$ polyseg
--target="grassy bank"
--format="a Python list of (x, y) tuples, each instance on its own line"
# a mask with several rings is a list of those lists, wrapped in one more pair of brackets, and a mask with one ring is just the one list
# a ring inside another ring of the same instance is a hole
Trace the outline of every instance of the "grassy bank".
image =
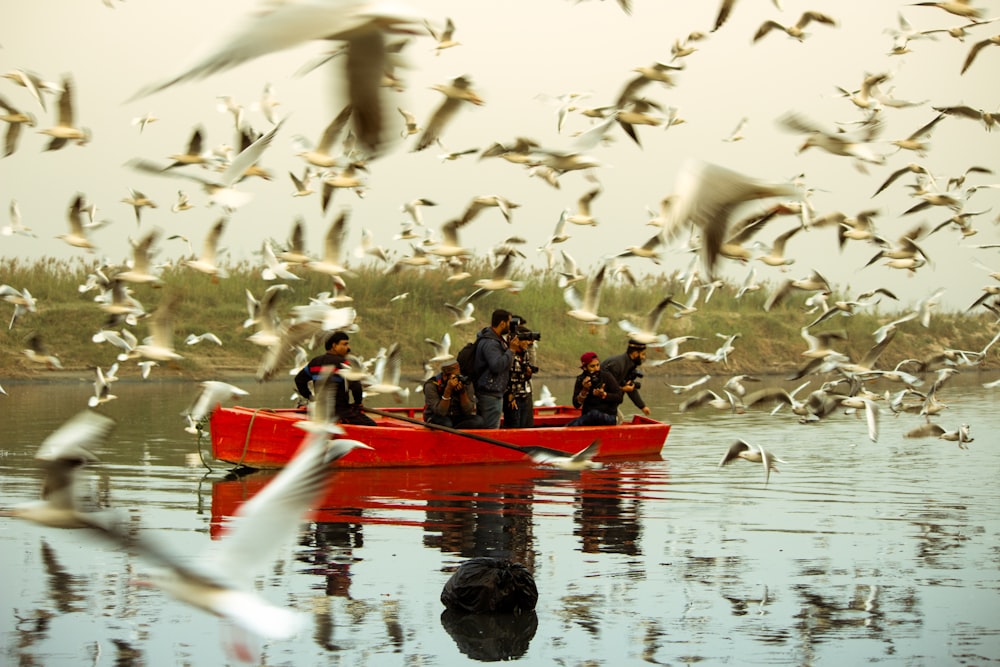
[[(456, 303), (473, 289), (469, 280), (450, 282), (441, 270), (410, 270), (388, 275), (376, 268), (361, 267), (346, 278), (360, 330), (353, 338), (353, 349), (365, 357), (398, 340), (402, 349), (405, 375), (416, 377), (432, 351), (424, 338), (440, 339), (445, 331), (451, 332), (453, 354), (483, 326), (494, 308), (503, 307), (527, 318), (530, 327), (542, 333), (538, 356), (546, 374), (575, 375), (580, 353), (592, 349), (604, 358), (623, 350), (627, 336), (615, 323), (624, 316), (641, 324), (649, 310), (667, 293), (685, 301), (683, 285), (668, 277), (650, 278), (637, 287), (613, 282), (604, 285), (599, 312), (611, 319), (607, 326), (591, 327), (569, 318), (561, 290), (551, 276), (540, 272), (516, 276), (526, 284), (520, 293), (490, 293), (475, 301), (477, 324), (456, 328), (444, 303)], [(50, 371), (22, 354), (26, 339), (36, 331), (67, 371), (85, 371), (89, 366), (110, 366), (119, 351), (107, 343), (95, 344), (91, 339), (107, 318), (94, 301), (98, 291), (79, 291), (96, 265), (82, 261), (43, 260), (28, 262), (4, 259), (0, 283), (27, 290), (37, 299), (37, 311), (25, 314), (0, 335), (0, 378), (44, 378)], [(245, 289), (259, 297), (269, 284), (254, 266), (228, 266), (229, 276), (219, 281), (186, 268), (164, 268), (161, 287), (134, 285), (133, 294), (150, 313), (168, 292), (182, 296), (175, 327), (175, 345), (183, 360), (153, 370), (159, 376), (177, 375), (202, 378), (220, 374), (254, 371), (263, 349), (247, 341)], [(767, 313), (762, 308), (772, 285), (736, 300), (734, 286), (721, 287), (691, 315), (676, 319), (669, 308), (659, 328), (670, 336), (697, 336), (680, 349), (714, 352), (726, 335), (739, 334), (726, 367), (694, 361), (678, 361), (648, 369), (649, 374), (787, 373), (801, 366), (806, 345), (800, 329), (817, 317), (803, 308), (808, 294), (801, 291)], [(998, 329), (985, 309), (979, 313), (935, 312), (927, 328), (914, 319), (899, 326), (898, 334), (880, 358), (879, 367), (889, 369), (903, 359), (926, 359), (946, 349), (981, 351)], [(815, 327), (814, 331), (843, 330), (847, 337), (833, 347), (857, 361), (873, 345), (873, 331), (899, 316), (901, 305), (886, 299), (847, 318), (837, 315)], [(283, 315), (312, 296), (333, 289), (332, 278), (300, 269), (301, 280), (288, 282), (292, 289), (280, 295), (278, 311)], [(183, 342), (188, 335), (214, 332), (224, 345), (205, 342), (190, 347)], [(1000, 367), (1000, 346), (991, 350), (980, 368)], [(118, 374), (123, 377), (139, 376), (134, 363), (127, 363)], [(0, 315), (9, 322), (14, 306), (0, 300)], [(147, 324), (141, 320), (132, 330), (140, 340), (147, 334)], [(488, 266), (471, 267), (472, 275), (489, 275)], [(662, 351), (650, 350), (649, 360), (663, 359)]]

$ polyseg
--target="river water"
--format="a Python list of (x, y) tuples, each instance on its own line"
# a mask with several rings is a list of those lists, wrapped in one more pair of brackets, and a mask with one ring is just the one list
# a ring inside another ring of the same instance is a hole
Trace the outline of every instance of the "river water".
[[(428, 471), (347, 471), (336, 475), (317, 513), (257, 586), (265, 598), (306, 612), (309, 626), (296, 640), (264, 642), (258, 660), (265, 665), (458, 665), (505, 659), (529, 665), (717, 664), (830, 665), (873, 663), (900, 665), (988, 664), (1000, 662), (1000, 422), (996, 407), (1000, 390), (981, 387), (993, 377), (966, 371), (950, 380), (938, 397), (949, 406), (935, 420), (950, 431), (967, 422), (975, 439), (966, 449), (939, 439), (905, 439), (902, 434), (924, 419), (914, 414), (883, 414), (878, 442), (869, 440), (863, 419), (839, 413), (807, 426), (788, 412), (757, 406), (740, 415), (707, 407), (681, 413), (677, 396), (661, 380), (647, 377), (644, 392), (656, 418), (673, 423), (661, 460), (614, 464), (603, 469), (573, 473), (518, 465)], [(94, 540), (81, 531), (59, 531), (0, 516), (0, 564), (4, 573), (0, 612), (0, 662), (13, 665), (220, 665), (234, 663), (225, 650), (228, 629), (217, 619), (132, 582), (152, 565)], [(226, 517), (271, 478), (263, 473), (232, 479), (225, 467), (204, 459), (179, 414), (196, 393), (195, 382), (122, 382), (113, 387), (119, 398), (100, 408), (118, 422), (99, 462), (85, 470), (84, 482), (103, 504), (123, 511), (139, 530), (154, 531), (182, 553), (196, 554), (221, 535)], [(6, 433), (0, 449), (0, 488), (3, 507), (38, 497), (41, 482), (33, 455), (42, 439), (87, 404), (91, 385), (81, 383), (3, 383), (9, 395), (0, 399)], [(531, 570), (540, 594), (535, 612), (515, 618), (461, 618), (446, 612), (438, 597), (451, 573), (468, 558), (485, 555), (510, 558)], [(720, 457), (736, 438), (767, 447), (784, 461), (766, 484), (762, 465), (740, 461), (720, 469)], [(241, 402), (253, 406), (285, 405), (290, 386), (234, 380), (251, 394)], [(569, 398), (570, 380), (548, 384), (558, 399)], [(370, 406), (392, 405), (378, 396)]]

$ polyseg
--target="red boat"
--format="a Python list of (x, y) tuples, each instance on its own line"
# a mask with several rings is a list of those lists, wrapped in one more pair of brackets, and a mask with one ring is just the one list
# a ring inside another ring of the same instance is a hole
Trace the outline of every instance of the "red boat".
[[(565, 427), (580, 411), (568, 406), (535, 408), (535, 427), (528, 429), (492, 429), (461, 431), (424, 423), (420, 417), (423, 408), (415, 407), (368, 410), (377, 426), (342, 425), (348, 437), (372, 446), (371, 450), (357, 449), (336, 462), (335, 466), (349, 468), (404, 467), (526, 462), (533, 449), (544, 449), (572, 455), (596, 441), (600, 442), (595, 461), (659, 458), (671, 425), (639, 415), (616, 426), (584, 427)], [(241, 467), (260, 469), (283, 467), (302, 443), (305, 432), (293, 424), (307, 417), (305, 409), (269, 409), (238, 407), (217, 407), (209, 420), (213, 458)]]

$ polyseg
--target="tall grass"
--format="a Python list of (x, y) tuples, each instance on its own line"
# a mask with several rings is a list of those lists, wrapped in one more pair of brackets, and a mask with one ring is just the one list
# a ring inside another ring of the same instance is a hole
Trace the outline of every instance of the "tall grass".
[[(532, 329), (543, 333), (538, 352), (544, 374), (563, 375), (576, 374), (579, 354), (592, 349), (603, 358), (623, 351), (628, 337), (615, 323), (624, 316), (640, 324), (653, 306), (668, 293), (686, 301), (683, 285), (669, 276), (651, 277), (638, 286), (613, 281), (605, 284), (599, 311), (611, 319), (607, 326), (589, 326), (569, 318), (561, 290), (552, 275), (536, 269), (514, 277), (525, 282), (520, 293), (489, 293), (475, 300), (477, 324), (455, 329), (445, 303), (455, 304), (472, 291), (470, 280), (452, 282), (442, 270), (409, 269), (392, 274), (371, 265), (357, 266), (345, 279), (357, 313), (358, 332), (351, 341), (354, 351), (368, 357), (394, 342), (400, 343), (406, 374), (416, 376), (432, 351), (425, 338), (437, 340), (449, 331), (453, 354), (487, 322), (493, 309), (502, 307), (524, 317)], [(37, 312), (25, 314), (0, 335), (0, 378), (44, 375), (44, 367), (27, 359), (21, 352), (28, 334), (36, 331), (66, 369), (77, 371), (112, 364), (119, 350), (106, 343), (96, 344), (90, 340), (107, 318), (94, 302), (97, 291), (80, 292), (78, 288), (97, 267), (95, 261), (41, 259), (29, 262), (5, 258), (0, 269), (0, 283), (27, 290), (38, 300)], [(162, 286), (134, 285), (133, 294), (150, 313), (168, 291), (182, 295), (175, 325), (175, 345), (184, 359), (156, 372), (198, 376), (255, 370), (263, 350), (246, 340), (252, 330), (241, 326), (247, 316), (245, 290), (259, 297), (269, 284), (254, 265), (243, 263), (227, 267), (228, 277), (217, 280), (182, 266), (163, 268)], [(682, 350), (715, 351), (724, 336), (739, 334), (727, 366), (711, 369), (699, 362), (679, 361), (648, 369), (648, 373), (678, 375), (733, 372), (784, 373), (803, 365), (801, 328), (817, 315), (804, 312), (802, 295), (791, 297), (768, 313), (763, 310), (769, 286), (736, 299), (734, 286), (722, 286), (700, 302), (695, 314), (676, 319), (669, 308), (659, 328), (672, 337), (687, 335), (698, 337), (682, 346)], [(980, 350), (998, 329), (990, 316), (939, 311), (926, 328), (916, 321), (907, 322), (880, 359), (881, 368), (890, 368), (905, 358), (922, 359), (945, 348)], [(843, 329), (848, 339), (836, 348), (856, 360), (873, 345), (872, 331), (900, 314), (894, 309), (883, 309), (879, 304), (847, 317), (835, 316), (816, 329)], [(300, 269), (301, 280), (288, 282), (291, 289), (279, 297), (279, 312), (285, 314), (318, 293), (335, 291), (332, 277)], [(224, 344), (220, 347), (208, 342), (188, 347), (183, 341), (189, 333), (214, 332)], [(485, 262), (473, 261), (467, 268), (474, 275), (488, 275), (491, 269)], [(139, 339), (147, 335), (147, 325), (142, 320), (132, 330)], [(9, 319), (14, 307), (0, 301), (0, 316)], [(997, 352), (991, 352), (982, 368), (997, 367)], [(119, 371), (124, 378), (138, 373), (133, 365)], [(662, 352), (650, 349), (649, 360), (662, 359)]]

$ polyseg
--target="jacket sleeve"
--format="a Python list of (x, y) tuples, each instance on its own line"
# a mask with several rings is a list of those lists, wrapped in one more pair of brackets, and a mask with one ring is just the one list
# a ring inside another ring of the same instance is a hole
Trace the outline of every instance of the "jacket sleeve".
[(508, 347), (506, 350), (498, 340), (489, 339), (483, 342), (484, 350), (484, 359), (490, 374), (497, 375), (502, 373), (510, 367), (513, 357), (513, 353)]
[(602, 379), (604, 383), (604, 388), (607, 395), (605, 401), (615, 404), (620, 404), (624, 397), (624, 393), (615, 378), (611, 373), (604, 371), (602, 374)]
[(360, 381), (348, 381), (348, 387), (351, 393), (354, 405), (361, 405), (363, 401), (363, 386)]
[(423, 386), (423, 392), (425, 399), (425, 414), (432, 413), (442, 417), (447, 415), (447, 410), (443, 409), (441, 395), (438, 390), (438, 379), (436, 376), (427, 380)]
[(300, 396), (307, 400), (311, 400), (312, 396), (312, 393), (309, 387), (309, 383), (312, 379), (308, 364), (298, 372), (294, 378), (295, 387)]
[(465, 385), (464, 391), (468, 399), (468, 404), (459, 403), (463, 413), (467, 415), (475, 415), (477, 411), (477, 406), (474, 388), (471, 382)]
[(583, 373), (576, 378), (573, 392), (572, 403), (575, 408), (582, 408), (582, 403), (578, 400), (578, 396), (582, 389), (582, 384), (584, 377)]

